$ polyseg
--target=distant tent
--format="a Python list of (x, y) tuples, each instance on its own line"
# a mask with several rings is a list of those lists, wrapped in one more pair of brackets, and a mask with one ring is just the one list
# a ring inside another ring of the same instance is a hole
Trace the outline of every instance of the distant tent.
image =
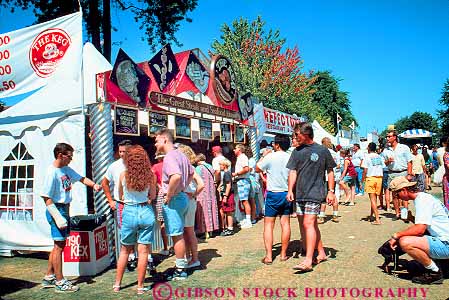
[(404, 138), (414, 139), (415, 138), (424, 138), (431, 137), (435, 134), (431, 132), (423, 129), (411, 129), (405, 131), (400, 134), (399, 133), (399, 137)]

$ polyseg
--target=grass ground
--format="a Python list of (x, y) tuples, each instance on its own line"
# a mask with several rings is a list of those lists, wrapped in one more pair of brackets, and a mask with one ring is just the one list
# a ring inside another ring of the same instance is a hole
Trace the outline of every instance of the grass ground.
[[(292, 267), (302, 259), (298, 254), (300, 237), (296, 220), (292, 219), (292, 234), (289, 252), (293, 257), (285, 263), (276, 258), (271, 266), (263, 265), (260, 260), (264, 255), (262, 236), (263, 220), (251, 229), (244, 230), (231, 237), (216, 237), (199, 244), (199, 255), (204, 268), (193, 272), (186, 281), (155, 284), (155, 278), (147, 277), (148, 285), (152, 285), (154, 289), (140, 299), (194, 299), (196, 289), (198, 298), (251, 299), (375, 299), (376, 288), (384, 293), (382, 299), (416, 299), (405, 294), (399, 297), (397, 291), (416, 292), (418, 299), (444, 300), (449, 298), (449, 279), (441, 285), (425, 286), (413, 284), (405, 272), (400, 272), (398, 276), (388, 275), (378, 268), (384, 260), (377, 253), (377, 248), (394, 232), (409, 226), (401, 221), (391, 221), (392, 213), (381, 212), (383, 225), (374, 226), (364, 219), (369, 213), (368, 196), (356, 198), (356, 206), (352, 207), (341, 206), (339, 210), (341, 216), (339, 224), (330, 221), (331, 208), (327, 209), (328, 217), (326, 223), (320, 226), (325, 247), (332, 259), (315, 267), (313, 272), (302, 274), (295, 273)], [(136, 299), (136, 272), (125, 273), (121, 292), (117, 294), (112, 291), (115, 274), (113, 267), (94, 277), (71, 278), (81, 287), (79, 292), (71, 294), (56, 294), (53, 289), (41, 290), (39, 284), (46, 269), (47, 255), (43, 253), (8, 258), (0, 258), (0, 298), (8, 299)], [(162, 260), (156, 269), (162, 273), (174, 265), (174, 257)], [(358, 292), (365, 293), (355, 297), (339, 297), (344, 288), (353, 289), (353, 296)], [(274, 253), (279, 253), (279, 223), (275, 228), (275, 238)], [(434, 189), (437, 196), (441, 198), (441, 189)], [(334, 292), (338, 292), (336, 298), (332, 297)], [(387, 295), (388, 291), (396, 293)], [(426, 291), (425, 298), (421, 292)], [(201, 288), (203, 295), (198, 294)], [(187, 295), (190, 287), (191, 295)], [(320, 298), (320, 292), (325, 294)]]

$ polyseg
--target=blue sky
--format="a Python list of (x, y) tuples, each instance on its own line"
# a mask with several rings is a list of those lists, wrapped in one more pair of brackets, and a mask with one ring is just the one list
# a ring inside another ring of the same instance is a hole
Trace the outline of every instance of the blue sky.
[[(197, 9), (188, 15), (193, 19), (192, 23), (184, 22), (176, 35), (183, 47), (174, 47), (175, 52), (198, 47), (206, 54), (213, 40), (220, 38), (220, 28), (223, 23), (230, 23), (234, 20), (241, 17), (253, 20), (260, 14), (267, 23), (267, 28), (279, 29), (282, 37), (286, 37), (288, 46), (298, 46), (304, 62), (305, 70), (331, 70), (334, 75), (342, 80), (340, 84), (342, 90), (349, 93), (352, 109), (360, 125), (359, 130), (362, 136), (374, 129), (381, 131), (389, 124), (394, 123), (398, 118), (409, 115), (416, 111), (428, 112), (436, 117), (436, 110), (440, 107), (438, 102), (444, 82), (449, 78), (449, 0), (383, 0), (359, 1), (345, 0), (287, 1), (249, 0), (232, 1), (224, 0), (200, 0)], [(142, 36), (132, 18), (120, 12), (112, 11), (113, 24), (119, 31), (113, 33), (113, 41), (121, 42), (121, 46), (136, 62), (150, 59), (152, 54), (148, 46), (141, 40)], [(30, 12), (17, 12), (13, 15), (4, 9), (0, 10), (0, 32), (7, 32), (30, 24), (35, 20)], [(114, 59), (118, 50), (116, 46), (113, 50)]]

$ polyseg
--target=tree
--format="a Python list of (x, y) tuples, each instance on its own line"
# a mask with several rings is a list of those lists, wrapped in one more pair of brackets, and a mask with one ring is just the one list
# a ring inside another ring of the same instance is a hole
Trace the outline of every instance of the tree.
[(330, 71), (319, 71), (314, 73), (316, 79), (312, 86), (314, 92), (312, 95), (312, 102), (316, 104), (320, 109), (320, 111), (316, 113), (315, 119), (323, 118), (327, 120), (325, 123), (321, 124), (328, 132), (336, 133), (338, 129), (336, 119), (338, 113), (342, 119), (341, 125), (348, 126), (354, 121), (357, 126), (357, 123), (355, 118), (351, 111), (350, 101), (348, 97), (348, 92), (340, 91), (339, 84), (340, 79), (333, 77)]
[[(136, 22), (139, 22), (139, 28), (145, 30), (145, 38), (153, 52), (158, 44), (163, 45), (171, 41), (177, 45), (182, 46), (175, 36), (176, 31), (179, 29), (180, 22), (184, 20), (191, 22), (192, 20), (185, 15), (194, 10), (197, 5), (197, 0), (138, 0), (139, 7), (133, 4), (137, 1), (116, 0), (112, 0), (115, 8), (121, 11), (131, 11)], [(108, 61), (111, 61), (111, 47), (112, 43), (111, 36), (112, 29), (111, 14), (111, 0), (79, 0), (83, 9), (83, 16), (89, 38), (94, 46), (105, 56)], [(61, 16), (75, 12), (79, 9), (78, 0), (0, 0), (0, 6), (7, 8), (14, 12), (15, 8), (32, 9), (37, 18), (36, 23), (44, 22)]]
[(289, 113), (295, 113), (301, 115), (308, 115), (309, 111), (304, 108), (311, 105), (310, 98), (311, 91), (310, 87), (314, 80), (312, 76), (303, 71), (303, 62), (299, 54), (299, 50), (296, 46), (292, 48), (285, 47), (285, 39), (280, 37), (280, 32), (271, 30), (266, 32), (264, 28), (265, 23), (260, 16), (255, 21), (251, 22), (243, 18), (232, 22), (232, 28), (225, 23), (222, 27), (221, 41), (215, 40), (212, 45), (213, 54), (221, 54), (227, 57), (232, 61), (237, 77), (238, 90), (242, 93), (250, 92), (255, 96), (267, 107)]
[(439, 110), (438, 111), (438, 120), (441, 126), (441, 132), (443, 136), (449, 136), (449, 79), (447, 79), (445, 84), (443, 88), (441, 97), (439, 101), (440, 103), (443, 107), (443, 109)]

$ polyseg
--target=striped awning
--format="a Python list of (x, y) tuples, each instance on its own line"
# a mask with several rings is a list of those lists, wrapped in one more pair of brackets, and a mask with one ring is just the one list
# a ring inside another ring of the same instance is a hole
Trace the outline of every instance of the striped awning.
[(412, 129), (404, 131), (400, 135), (399, 133), (399, 137), (406, 138), (420, 138), (431, 137), (434, 133), (431, 132), (423, 129)]

